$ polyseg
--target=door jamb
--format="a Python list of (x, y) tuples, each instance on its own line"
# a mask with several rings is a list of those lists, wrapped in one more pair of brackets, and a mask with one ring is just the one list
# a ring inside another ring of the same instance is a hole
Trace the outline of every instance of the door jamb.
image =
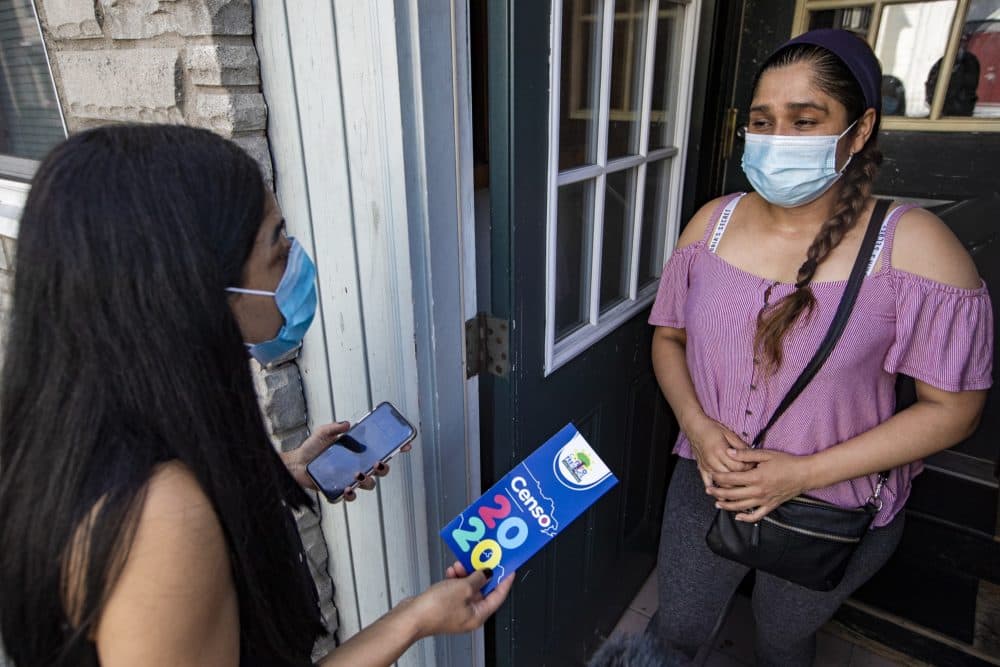
[[(477, 311), (475, 248), (474, 186), (468, 0), (395, 0), (401, 95), (402, 114), (413, 285), (422, 445), (425, 470), (428, 532), (435, 532), (481, 493), (479, 378), (466, 379), (464, 325)], [(466, 664), (480, 667), (485, 664), (483, 630), (436, 639), (436, 664)], [(428, 553), (434, 581), (454, 559), (440, 540), (431, 540)]]

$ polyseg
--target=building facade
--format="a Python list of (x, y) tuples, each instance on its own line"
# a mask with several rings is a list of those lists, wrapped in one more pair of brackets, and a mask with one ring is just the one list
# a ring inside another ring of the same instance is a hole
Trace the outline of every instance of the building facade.
[[(293, 232), (317, 261), (320, 306), (299, 358), (271, 369), (253, 368), (263, 411), (276, 447), (295, 448), (313, 425), (358, 417), (382, 400), (392, 401), (418, 428), (421, 436), (375, 491), (299, 519), (331, 636), (315, 648), (317, 657), (437, 579), (451, 560), (437, 530), (564, 423), (573, 421), (622, 482), (527, 566), (489, 633), (423, 640), (399, 661), (400, 665), (579, 664), (604, 638), (652, 568), (677, 426), (662, 397), (649, 360), (650, 332), (645, 320), (662, 266), (685, 220), (707, 199), (747, 187), (738, 162), (753, 72), (777, 44), (811, 27), (845, 27), (870, 42), (886, 69), (881, 143), (889, 156), (876, 193), (919, 203), (939, 212), (971, 250), (988, 284), (992, 284), (997, 190), (993, 157), (1000, 148), (994, 87), (999, 0), (318, 0), (12, 0), (0, 8), (0, 326), (6, 323), (21, 206), (37, 159), (66, 134), (107, 122), (172, 122), (208, 128), (239, 143), (258, 160)], [(995, 439), (1000, 411), (988, 408), (980, 433), (929, 463), (911, 502), (909, 540), (872, 589), (846, 605), (839, 618), (853, 631), (931, 661), (996, 659), (1000, 516)], [(982, 71), (968, 115), (947, 101), (970, 52)], [(903, 590), (914, 576), (956, 596), (948, 612), (920, 607)]]

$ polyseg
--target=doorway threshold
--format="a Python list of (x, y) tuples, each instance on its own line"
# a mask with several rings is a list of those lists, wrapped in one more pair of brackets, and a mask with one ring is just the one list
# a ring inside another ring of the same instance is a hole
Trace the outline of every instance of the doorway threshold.
[[(892, 667), (898, 665), (918, 667), (928, 663), (921, 663), (908, 656), (868, 640), (861, 644), (853, 633), (848, 633), (834, 621), (828, 624), (819, 632), (815, 667)], [(750, 667), (755, 664), (753, 649), (754, 622), (749, 598), (738, 593), (732, 607), (705, 663), (705, 667)], [(644, 633), (658, 605), (656, 574), (654, 570), (612, 631), (610, 638)]]

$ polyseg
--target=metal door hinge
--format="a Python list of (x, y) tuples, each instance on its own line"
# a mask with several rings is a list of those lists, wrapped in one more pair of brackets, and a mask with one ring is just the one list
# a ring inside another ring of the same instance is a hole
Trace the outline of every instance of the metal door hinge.
[(466, 360), (466, 372), (467, 378), (486, 373), (500, 377), (506, 377), (509, 370), (509, 327), (506, 320), (493, 317), (485, 312), (481, 312), (465, 323)]

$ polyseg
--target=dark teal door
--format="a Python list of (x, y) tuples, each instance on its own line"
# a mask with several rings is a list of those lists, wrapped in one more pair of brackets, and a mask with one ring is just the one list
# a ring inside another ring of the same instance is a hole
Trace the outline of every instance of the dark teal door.
[[(685, 21), (685, 4), (663, 0), (567, 0), (553, 5), (543, 0), (488, 1), (492, 313), (510, 323), (510, 370), (507, 377), (482, 380), (483, 486), (491, 484), (565, 424), (572, 421), (619, 478), (621, 483), (521, 569), (511, 597), (488, 633), (488, 656), (495, 665), (580, 665), (605, 638), (654, 567), (664, 494), (676, 426), (657, 387), (650, 360), (651, 329), (646, 322), (660, 267), (679, 218), (670, 194), (680, 192), (678, 159), (687, 130), (676, 126), (676, 78), (691, 23)], [(555, 87), (559, 112), (550, 118)], [(553, 83), (551, 64), (563, 69)]]
[[(742, 141), (735, 129), (746, 123), (754, 71), (775, 48), (795, 34), (810, 28), (833, 27), (851, 30), (872, 44), (883, 65), (883, 123), (878, 142), (886, 157), (874, 189), (877, 195), (913, 201), (937, 213), (965, 244), (993, 296), (995, 320), (1000, 302), (1000, 251), (997, 222), (1000, 217), (1000, 185), (994, 164), (1000, 152), (1000, 100), (994, 80), (1000, 64), (1000, 1), (879, 3), (865, 0), (832, 4), (808, 0), (743, 0), (717, 4), (712, 52), (721, 56), (713, 60), (707, 79), (718, 83), (709, 92), (703, 135), (711, 159), (702, 162), (697, 188), (704, 201), (719, 194), (750, 188), (741, 171)], [(971, 438), (927, 460), (926, 471), (915, 480), (907, 508), (907, 525), (902, 544), (893, 559), (841, 609), (838, 619), (853, 630), (931, 664), (988, 664), (979, 658), (1000, 656), (1000, 632), (994, 611), (1000, 604), (1000, 445), (1000, 391), (992, 390), (979, 429)], [(937, 60), (944, 59), (949, 81), (939, 81)], [(979, 62), (979, 81), (969, 77), (971, 60)], [(922, 42), (917, 49), (900, 48), (919, 35)], [(994, 378), (1000, 377), (995, 357)], [(974, 101), (962, 106), (957, 100)]]

